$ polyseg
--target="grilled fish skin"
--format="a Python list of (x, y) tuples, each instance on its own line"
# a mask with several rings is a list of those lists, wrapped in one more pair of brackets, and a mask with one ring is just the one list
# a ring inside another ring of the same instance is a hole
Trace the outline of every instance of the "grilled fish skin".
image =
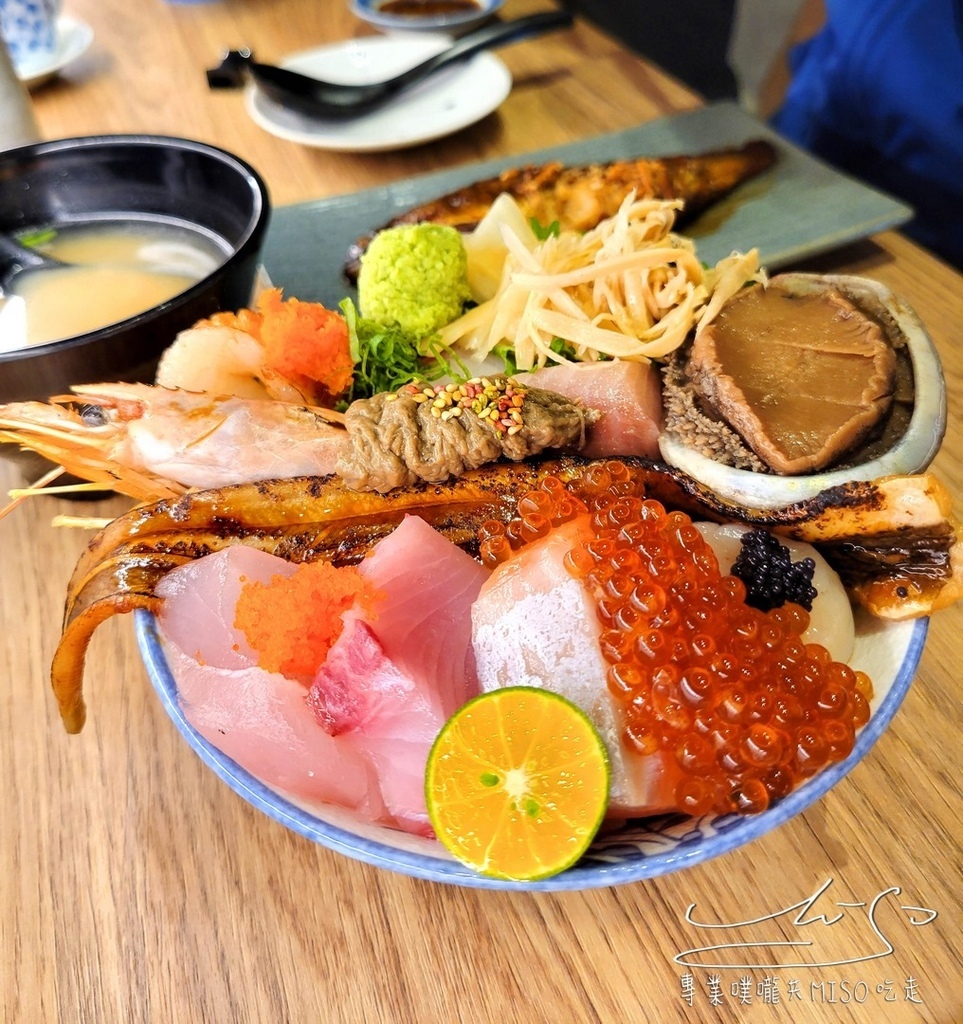
[[(51, 666), (51, 681), (66, 730), (80, 732), (86, 718), (82, 689), (86, 650), (96, 626), (115, 614), (160, 608), (155, 586), (171, 568), (233, 544), (246, 544), (298, 563), (322, 558), (337, 564), (354, 564), (409, 513), (418, 515), (463, 549), (477, 555), (477, 530), (488, 519), (511, 520), (520, 498), (551, 474), (568, 483), (597, 462), (570, 457), (540, 462), (495, 463), (443, 484), (419, 484), (384, 494), (350, 491), (336, 477), (306, 477), (239, 485), (197, 492), (139, 507), (113, 521), (93, 538), (77, 565), (68, 588), (63, 633)], [(893, 477), (834, 488), (811, 500), (771, 512), (742, 509), (728, 503), (677, 470), (642, 458), (617, 459), (642, 476), (649, 497), (702, 519), (748, 522), (816, 545), (841, 575), (852, 597), (883, 618), (898, 619), (924, 615), (963, 598), (963, 534), (952, 517), (950, 495), (933, 475)]]
[[(679, 222), (684, 223), (743, 183), (769, 169), (777, 160), (776, 148), (767, 140), (756, 139), (737, 147), (699, 154), (623, 160), (572, 167), (556, 162), (511, 168), (492, 178), (481, 180), (415, 207), (395, 217), (381, 228), (428, 221), (448, 225), (467, 232), (476, 226), (501, 192), (510, 193), (527, 216), (546, 226), (558, 221), (561, 228), (585, 232), (607, 217), (614, 216), (629, 190), (635, 189), (639, 198), (682, 199), (685, 203)], [(344, 270), (347, 280), (356, 281), (361, 256), (373, 236), (368, 234), (350, 245)]]

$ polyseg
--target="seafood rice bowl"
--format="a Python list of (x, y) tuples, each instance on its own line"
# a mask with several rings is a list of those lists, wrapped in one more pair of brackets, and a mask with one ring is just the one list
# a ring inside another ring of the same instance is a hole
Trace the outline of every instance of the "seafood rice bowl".
[[(945, 426), (945, 394), (937, 355), (917, 317), (873, 282), (795, 275), (770, 280), (753, 249), (707, 266), (674, 224), (686, 200), (629, 193), (580, 231), (525, 216), (523, 201), (554, 210), (560, 191), (497, 194), (468, 232), (450, 223), (447, 196), (421, 222), (390, 224), (359, 250), (358, 297), (331, 309), (265, 289), (252, 307), (216, 313), (181, 332), (162, 356), (155, 383), (77, 385), (72, 395), (0, 406), (0, 437), (29, 447), (81, 478), (128, 493), (138, 504), (99, 530), (79, 561), (68, 588), (63, 634), (51, 665), (51, 684), (65, 729), (80, 733), (85, 723), (84, 656), (95, 629), (110, 615), (133, 612), (147, 670), (170, 716), (198, 755), (244, 799), (299, 833), (347, 855), (422, 878), (476, 887), (579, 889), (643, 879), (703, 861), (755, 839), (807, 807), (849, 772), (886, 728), (910, 687), (931, 615), (963, 596), (963, 543), (947, 489), (928, 468)], [(577, 725), (590, 753), (574, 767), (552, 715)], [(526, 854), (506, 874), (488, 854), (498, 846)], [(599, 806), (564, 802), (578, 790), (599, 794)], [(498, 704), (519, 717), (484, 718)]]

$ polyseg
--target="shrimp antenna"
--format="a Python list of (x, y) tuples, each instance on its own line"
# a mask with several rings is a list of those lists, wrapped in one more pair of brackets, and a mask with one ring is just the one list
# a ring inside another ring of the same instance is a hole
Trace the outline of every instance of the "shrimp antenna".
[(32, 485), (23, 488), (13, 489), (8, 492), (11, 501), (0, 509), (0, 519), (2, 519), (22, 503), (25, 499), (43, 493), (51, 493), (44, 490), (48, 484), (62, 475), (65, 471), (63, 467), (55, 466)]

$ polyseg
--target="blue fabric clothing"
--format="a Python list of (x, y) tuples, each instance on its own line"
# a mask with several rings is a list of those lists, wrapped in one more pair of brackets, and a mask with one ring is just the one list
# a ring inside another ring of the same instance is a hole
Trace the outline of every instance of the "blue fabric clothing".
[(826, 0), (827, 19), (824, 28), (790, 52), (791, 83), (782, 106), (771, 121), (779, 132), (829, 163), (910, 203), (916, 214), (905, 232), (956, 266), (963, 267), (963, 0)]

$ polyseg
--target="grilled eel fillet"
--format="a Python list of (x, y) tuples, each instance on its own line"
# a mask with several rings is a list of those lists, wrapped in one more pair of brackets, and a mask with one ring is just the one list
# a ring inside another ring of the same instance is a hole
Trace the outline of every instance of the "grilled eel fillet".
[[(197, 492), (139, 507), (112, 522), (93, 538), (75, 569), (68, 588), (63, 633), (51, 666), (51, 681), (66, 731), (79, 732), (86, 720), (82, 688), (86, 650), (96, 626), (115, 614), (160, 609), (156, 585), (170, 569), (232, 544), (244, 544), (298, 563), (322, 558), (336, 564), (354, 564), (409, 513), (416, 514), (468, 552), (477, 554), (477, 529), (488, 519), (508, 521), (516, 514), (518, 500), (551, 473), (566, 482), (574, 480), (594, 463), (572, 457), (541, 462), (495, 463), (443, 484), (420, 484), (383, 494), (349, 490), (335, 477), (265, 481)], [(950, 495), (932, 475), (891, 477), (832, 488), (811, 500), (771, 512), (743, 509), (729, 504), (677, 470), (642, 459), (619, 459), (644, 481), (647, 496), (692, 515), (716, 521), (739, 520), (815, 544), (841, 576), (852, 598), (881, 618), (896, 619), (925, 615), (963, 598), (963, 536), (952, 517)]]
[[(526, 215), (546, 226), (557, 221), (562, 229), (587, 231), (606, 218), (614, 215), (630, 190), (635, 189), (639, 198), (684, 199), (682, 223), (775, 164), (776, 148), (766, 140), (751, 140), (742, 146), (700, 154), (622, 160), (569, 168), (558, 162), (509, 169), (496, 176), (469, 185), (404, 212), (378, 229), (427, 221), (450, 225), (467, 232), (478, 224), (500, 193), (507, 192), (516, 200)], [(344, 270), (349, 282), (356, 280), (360, 258), (373, 235), (364, 236), (350, 246)]]

